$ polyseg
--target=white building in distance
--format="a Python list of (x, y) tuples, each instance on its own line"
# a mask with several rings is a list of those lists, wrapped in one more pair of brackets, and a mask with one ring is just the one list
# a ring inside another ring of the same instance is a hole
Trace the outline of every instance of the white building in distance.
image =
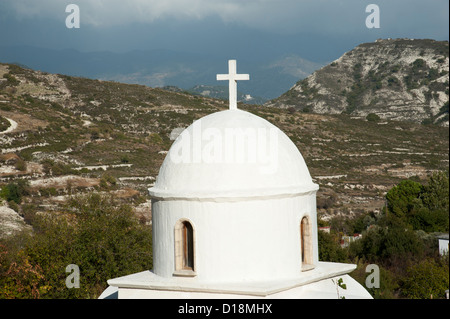
[(438, 236), (439, 252), (440, 255), (448, 255), (449, 251), (449, 234), (447, 233), (445, 234), (441, 234)]

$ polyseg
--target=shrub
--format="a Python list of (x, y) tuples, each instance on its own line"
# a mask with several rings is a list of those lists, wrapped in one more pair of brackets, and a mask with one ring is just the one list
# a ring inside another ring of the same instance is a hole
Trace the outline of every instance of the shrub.
[(0, 197), (4, 198), (6, 201), (10, 202), (12, 201), (16, 203), (16, 204), (20, 204), (23, 196), (28, 194), (28, 182), (24, 180), (19, 180), (16, 182), (12, 182), (6, 185), (1, 189), (0, 193)]
[(67, 165), (60, 162), (56, 162), (50, 159), (46, 159), (41, 162), (43, 166), (44, 171), (46, 174), (56, 176), (74, 174), (79, 174), (79, 172), (75, 170), (74, 171), (70, 165)]
[(16, 169), (20, 171), (26, 171), (27, 169), (27, 165), (25, 161), (21, 159), (20, 159), (16, 162), (15, 167)]
[(151, 133), (149, 136), (150, 142), (154, 144), (161, 144), (163, 141), (161, 137), (158, 133)]
[(407, 298), (416, 299), (445, 298), (445, 290), (448, 289), (449, 279), (449, 272), (448, 257), (446, 261), (441, 261), (437, 262), (432, 259), (426, 259), (410, 267), (407, 271), (407, 276), (402, 281), (402, 292)]
[(45, 286), (41, 285), (43, 283), (44, 277), (42, 270), (39, 266), (33, 265), (29, 262), (29, 257), (25, 255), (23, 251), (20, 251), (16, 256), (16, 261), (12, 263), (9, 263), (7, 257), (10, 252), (5, 245), (0, 244), (0, 299), (18, 299), (31, 298), (35, 299), (40, 298), (41, 294), (45, 289)]
[(109, 189), (112, 186), (116, 185), (117, 181), (116, 178), (108, 174), (103, 174), (100, 180), (100, 187), (105, 189)]
[(3, 75), (4, 76), (2, 77), (7, 79), (7, 83), (12, 86), (16, 86), (21, 83), (20, 82), (20, 81), (16, 79), (17, 78), (12, 75), (12, 74), (7, 73)]
[(425, 67), (426, 66), (426, 62), (423, 59), (420, 58), (416, 59), (413, 63), (413, 69), (420, 69)]
[(380, 121), (381, 118), (376, 114), (374, 113), (370, 113), (366, 116), (366, 120), (372, 122), (376, 122)]
[(10, 122), (5, 118), (0, 115), (0, 132), (4, 131), (10, 127)]

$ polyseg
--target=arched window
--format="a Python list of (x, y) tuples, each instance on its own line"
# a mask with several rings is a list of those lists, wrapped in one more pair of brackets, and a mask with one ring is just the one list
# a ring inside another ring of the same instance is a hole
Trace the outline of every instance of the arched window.
[(192, 226), (190, 222), (186, 220), (179, 220), (175, 227), (175, 270), (177, 275), (192, 275), (195, 270), (194, 245), (194, 231)]
[(311, 225), (308, 217), (303, 217), (300, 224), (301, 257), (302, 261), (302, 271), (310, 270), (314, 268), (313, 261), (313, 257), (312, 242)]

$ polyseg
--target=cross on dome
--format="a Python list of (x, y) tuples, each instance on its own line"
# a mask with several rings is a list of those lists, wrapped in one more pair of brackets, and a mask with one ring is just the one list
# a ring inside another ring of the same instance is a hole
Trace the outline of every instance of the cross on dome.
[(230, 110), (236, 110), (237, 108), (237, 80), (249, 80), (249, 74), (237, 74), (236, 65), (236, 60), (229, 60), (228, 63), (229, 73), (227, 74), (217, 74), (217, 80), (228, 80), (229, 82), (229, 106)]

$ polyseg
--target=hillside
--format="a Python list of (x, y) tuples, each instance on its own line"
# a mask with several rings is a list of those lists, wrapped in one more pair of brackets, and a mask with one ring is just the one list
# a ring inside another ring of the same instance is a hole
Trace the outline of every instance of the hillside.
[(293, 107), (299, 110), (321, 114), (349, 114), (356, 117), (365, 118), (369, 113), (374, 113), (383, 119), (432, 123), (448, 126), (449, 120), (449, 47), (447, 41), (400, 39), (381, 39), (371, 43), (365, 43), (358, 46), (324, 67), (318, 70), (308, 77), (298, 82), (288, 91), (278, 98), (266, 103), (267, 106), (286, 108)]
[[(147, 188), (154, 183), (163, 160), (172, 142), (172, 129), (188, 127), (196, 118), (227, 108), (227, 101), (141, 86), (44, 73), (7, 64), (0, 64), (0, 184), (0, 188), (12, 185), (23, 190), (17, 204), (9, 203), (10, 208), (0, 209), (0, 220), (12, 221), (12, 209), (19, 213), (25, 223), (30, 223), (35, 213), (56, 211), (71, 195), (96, 191), (112, 194), (116, 198), (131, 205), (143, 223), (148, 223), (151, 217)], [(437, 126), (394, 121), (370, 122), (340, 114), (319, 115), (283, 109), (239, 104), (240, 108), (261, 116), (280, 128), (292, 139), (303, 155), (313, 178), (321, 186), (318, 195), (318, 209), (325, 217), (340, 213), (349, 214), (360, 211), (379, 210), (384, 204), (384, 193), (403, 178), (425, 179), (434, 170), (448, 170), (449, 133), (448, 128)]]
[[(55, 50), (29, 46), (18, 46), (4, 47), (0, 42), (0, 62), (25, 65), (33, 69), (54, 73), (132, 84), (139, 84), (152, 87), (175, 86), (187, 91), (197, 85), (219, 86), (215, 76), (218, 73), (227, 73), (227, 57), (197, 53), (157, 49), (151, 50), (137, 50), (121, 53), (104, 51), (98, 52), (81, 52), (71, 49)], [(309, 61), (294, 54), (266, 57), (262, 58), (259, 52), (257, 60), (253, 56), (249, 58), (240, 57), (238, 69), (240, 73), (250, 73), (253, 81), (246, 81), (240, 84), (239, 88), (243, 94), (261, 98), (263, 102), (279, 96), (283, 93), (297, 81), (309, 75), (324, 64)]]

